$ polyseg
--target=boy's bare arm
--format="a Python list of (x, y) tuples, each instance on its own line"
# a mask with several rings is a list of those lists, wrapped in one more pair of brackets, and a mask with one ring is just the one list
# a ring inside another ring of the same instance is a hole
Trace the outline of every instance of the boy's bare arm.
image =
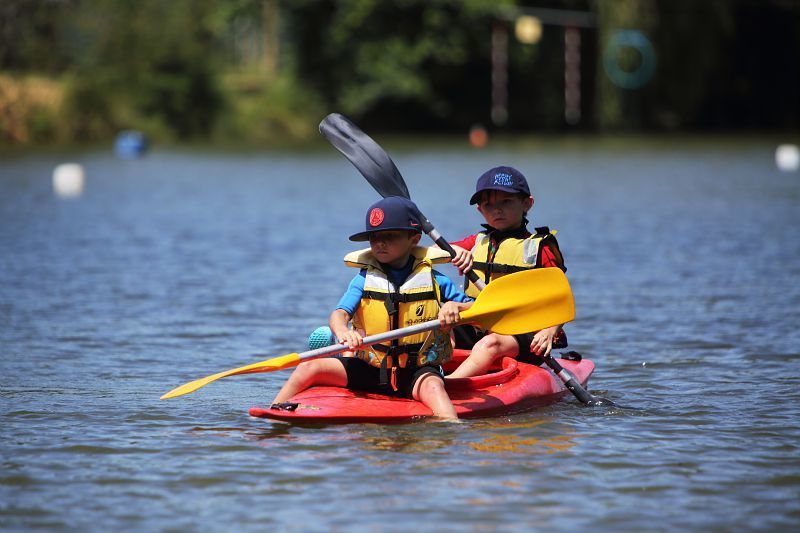
[(329, 320), (329, 327), (339, 343), (346, 344), (351, 350), (361, 345), (363, 338), (361, 334), (357, 331), (349, 329), (348, 325), (351, 318), (350, 314), (342, 309), (336, 309), (331, 314)]

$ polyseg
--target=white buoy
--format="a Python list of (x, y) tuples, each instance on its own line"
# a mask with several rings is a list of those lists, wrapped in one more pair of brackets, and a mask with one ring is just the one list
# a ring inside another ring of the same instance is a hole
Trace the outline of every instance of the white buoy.
[(82, 165), (75, 163), (65, 163), (57, 166), (53, 172), (53, 189), (55, 194), (60, 197), (65, 198), (77, 197), (81, 195), (84, 188), (85, 174)]
[(791, 144), (782, 144), (777, 147), (775, 154), (775, 159), (777, 167), (784, 172), (790, 172), (797, 171), (800, 166), (800, 150), (797, 145)]

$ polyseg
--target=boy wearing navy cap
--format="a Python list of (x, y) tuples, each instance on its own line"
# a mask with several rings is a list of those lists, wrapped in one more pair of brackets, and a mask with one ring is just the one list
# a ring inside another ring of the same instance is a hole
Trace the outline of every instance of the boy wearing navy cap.
[[(533, 234), (526, 227), (528, 221), (526, 215), (534, 203), (527, 181), (519, 170), (508, 166), (491, 168), (479, 177), (475, 192), (470, 199), (470, 205), (475, 205), (486, 221), (483, 231), (452, 244), (457, 253), (452, 262), (462, 274), (473, 268), (486, 284), (504, 275), (533, 268), (556, 267), (566, 270), (555, 236), (547, 227), (538, 227)], [(454, 328), (455, 347), (471, 349), (471, 355), (448, 377), (455, 378), (484, 374), (495, 360), (504, 356), (517, 357), (520, 361), (538, 364), (543, 362), (541, 356), (549, 354), (552, 348), (566, 347), (566, 338), (560, 325), (527, 334), (510, 336), (484, 332), (472, 326), (466, 325)], [(475, 298), (480, 291), (465, 278), (465, 293)], [(462, 311), (470, 305), (452, 304)]]
[(445, 390), (441, 365), (450, 358), (452, 351), (449, 335), (441, 330), (438, 334), (427, 332), (401, 338), (384, 345), (362, 346), (363, 337), (439, 318), (443, 326), (456, 323), (459, 309), (453, 305), (443, 309), (441, 303), (470, 301), (449, 279), (432, 268), (433, 264), (449, 262), (450, 255), (436, 248), (419, 247), (421, 232), (417, 206), (409, 200), (398, 197), (388, 197), (372, 205), (366, 214), (366, 230), (349, 237), (353, 241), (369, 241), (370, 248), (350, 253), (345, 258), (345, 264), (360, 269), (329, 319), (329, 327), (339, 343), (346, 344), (354, 353), (352, 357), (315, 359), (299, 365), (273, 401), (273, 408), (281, 408), (283, 403), (299, 392), (316, 385), (338, 386), (361, 391), (411, 398), (422, 402), (442, 419), (457, 419), (456, 412)]

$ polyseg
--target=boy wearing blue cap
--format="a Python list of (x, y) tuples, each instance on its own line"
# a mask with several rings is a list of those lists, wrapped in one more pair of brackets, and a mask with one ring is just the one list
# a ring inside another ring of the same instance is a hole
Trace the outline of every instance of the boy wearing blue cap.
[(442, 308), (442, 303), (471, 301), (449, 279), (432, 268), (433, 264), (449, 262), (450, 255), (436, 248), (419, 247), (421, 232), (417, 207), (409, 200), (398, 197), (388, 197), (372, 205), (367, 212), (365, 231), (350, 236), (351, 241), (369, 241), (370, 248), (350, 253), (345, 258), (345, 264), (360, 269), (329, 319), (330, 329), (337, 340), (354, 351), (354, 357), (316, 359), (299, 365), (273, 401), (273, 408), (282, 408), (292, 396), (315, 385), (339, 386), (362, 391), (411, 398), (420, 401), (430, 408), (436, 416), (446, 419), (457, 419), (456, 412), (445, 390), (441, 365), (450, 358), (452, 351), (449, 335), (442, 331), (438, 333), (425, 332), (401, 338), (384, 345), (361, 346), (364, 337), (439, 318), (443, 326), (456, 323), (459, 309), (453, 304)]
[[(475, 192), (470, 200), (470, 205), (475, 205), (486, 221), (483, 231), (452, 244), (457, 253), (452, 262), (462, 274), (473, 268), (486, 284), (506, 274), (534, 268), (557, 267), (566, 270), (555, 236), (547, 227), (538, 227), (533, 234), (526, 227), (528, 222), (526, 215), (535, 203), (523, 173), (512, 167), (500, 165), (487, 171), (478, 178)], [(455, 347), (471, 349), (471, 355), (448, 377), (457, 378), (484, 374), (495, 360), (504, 356), (516, 357), (521, 361), (539, 365), (544, 361), (541, 356), (549, 354), (552, 348), (566, 347), (566, 338), (560, 325), (527, 334), (510, 336), (487, 333), (469, 325), (454, 327)], [(464, 287), (467, 295), (476, 297), (479, 289), (466, 278)], [(470, 306), (459, 304), (462, 310)]]

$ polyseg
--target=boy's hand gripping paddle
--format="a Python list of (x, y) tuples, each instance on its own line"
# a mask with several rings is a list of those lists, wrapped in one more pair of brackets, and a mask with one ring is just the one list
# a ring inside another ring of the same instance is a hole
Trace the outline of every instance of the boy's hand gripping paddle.
[[(319, 125), (320, 133), (353, 164), (356, 168), (382, 197), (395, 196), (411, 199), (406, 183), (394, 163), (385, 151), (370, 137), (343, 115), (336, 113), (331, 113)], [(455, 258), (456, 252), (450, 244), (435, 228), (425, 215), (418, 210), (423, 231), (442, 249)], [(486, 286), (475, 271), (471, 270), (466, 273), (469, 280), (481, 290)]]
[[(570, 286), (564, 273), (559, 268), (545, 268), (526, 271), (505, 276), (493, 282), (480, 294), (471, 307), (460, 314), (460, 323), (470, 323), (500, 334), (519, 334), (552, 326), (570, 321), (574, 318), (574, 302)], [(293, 367), (303, 361), (341, 353), (349, 349), (347, 345), (337, 344), (301, 353), (292, 353), (219, 373), (187, 383), (163, 395), (160, 399), (167, 399), (190, 393), (216, 380), (233, 375), (273, 371)], [(419, 324), (371, 336), (364, 337), (362, 347), (440, 328), (439, 320), (432, 320)]]

